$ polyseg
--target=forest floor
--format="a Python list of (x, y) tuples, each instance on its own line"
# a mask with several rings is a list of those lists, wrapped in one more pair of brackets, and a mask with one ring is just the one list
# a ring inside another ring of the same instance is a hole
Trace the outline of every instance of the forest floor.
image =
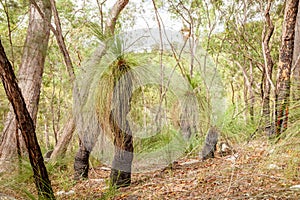
[[(217, 154), (215, 158), (202, 161), (196, 156), (191, 156), (183, 158), (173, 163), (172, 167), (159, 170), (152, 172), (133, 174), (131, 186), (118, 189), (119, 190), (108, 187), (110, 169), (104, 166), (91, 167), (89, 179), (71, 183), (72, 178), (72, 174), (65, 178), (65, 182), (70, 182), (70, 184), (61, 185), (62, 180), (56, 181), (57, 177), (51, 177), (54, 191), (56, 195), (57, 199), (126, 199), (130, 200), (141, 199), (300, 199), (300, 152), (286, 149), (278, 151), (271, 146), (268, 142), (263, 142), (256, 140), (242, 145), (234, 146), (235, 152), (234, 154), (223, 157)], [(31, 190), (34, 191), (34, 185)]]
[(107, 181), (109, 177), (109, 170), (102, 166), (91, 169), (90, 179), (78, 183), (71, 189), (74, 193), (71, 195), (65, 195), (57, 196), (61, 199), (132, 199), (130, 200), (139, 199), (300, 199), (300, 190), (298, 187), (300, 183), (300, 173), (299, 152), (291, 152), (290, 150), (277, 152), (267, 142), (253, 141), (235, 148), (235, 153), (224, 157), (216, 156), (216, 158), (202, 161), (197, 157), (189, 157), (183, 158), (174, 163), (172, 167), (161, 170), (146, 173), (134, 174), (132, 178), (132, 183), (130, 187), (114, 190), (107, 187)]

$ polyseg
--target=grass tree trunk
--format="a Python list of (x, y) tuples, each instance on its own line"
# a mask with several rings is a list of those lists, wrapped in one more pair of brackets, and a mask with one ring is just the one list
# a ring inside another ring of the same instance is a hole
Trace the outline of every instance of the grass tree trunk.
[[(112, 109), (110, 115), (110, 126), (114, 136), (114, 145), (115, 149), (110, 178), (111, 178), (111, 184), (117, 186), (115, 187), (129, 186), (131, 182), (131, 169), (133, 157), (133, 146), (132, 133), (129, 124), (127, 120), (127, 115), (130, 111), (130, 107), (132, 91), (132, 81), (133, 79), (132, 74), (127, 72), (127, 66), (121, 58), (117, 64), (116, 68), (113, 74), (117, 75), (123, 75), (123, 77), (114, 77), (115, 79), (113, 95), (112, 104)], [(106, 35), (114, 34), (115, 26), (117, 18), (120, 13), (125, 7), (128, 4), (129, 0), (118, 0), (113, 7), (106, 23)]]
[[(80, 147), (75, 157), (74, 168), (75, 172), (74, 173), (74, 180), (78, 180), (82, 178), (88, 178), (88, 174), (89, 164), (88, 162), (90, 153), (93, 149), (87, 149), (83, 144), (85, 143), (81, 142), (80, 143)], [(121, 12), (125, 7), (128, 4), (129, 0), (117, 0), (113, 7), (112, 8), (108, 16), (105, 27), (105, 35), (108, 37), (113, 35), (114, 33), (115, 27), (118, 17)], [(117, 132), (116, 137), (118, 134)], [(111, 173), (114, 174), (114, 172)]]
[(81, 141), (80, 141), (79, 145), (79, 149), (75, 156), (74, 167), (74, 180), (87, 179), (88, 177), (89, 165), (89, 161), (90, 151), (85, 147)]
[(119, 187), (126, 186), (130, 185), (131, 181), (131, 169), (133, 157), (133, 146), (132, 133), (129, 124), (127, 120), (127, 116), (130, 111), (131, 98), (133, 89), (132, 87), (133, 75), (130, 71), (130, 67), (126, 65), (126, 64), (121, 58), (118, 62), (113, 71), (115, 78), (114, 88), (112, 102), (112, 109), (110, 115), (110, 126), (112, 131), (114, 135), (114, 142), (115, 152), (112, 164), (111, 179), (112, 185)]
[[(24, 46), (21, 65), (18, 74), (18, 83), (24, 97), (27, 108), (35, 124), (38, 108), (43, 71), (49, 38), (50, 30), (48, 25), (51, 21), (51, 8), (49, 0), (37, 0), (36, 3), (44, 14), (45, 21), (41, 16), (33, 4), (30, 4), (30, 14), (26, 40)], [(17, 125), (12, 108), (6, 120), (5, 126), (3, 130), (3, 135), (0, 146), (0, 157), (3, 159), (9, 159), (17, 154), (17, 146), (18, 140), (21, 149), (25, 150), (24, 142), (17, 128)]]
[(290, 79), (291, 71), (293, 56), (294, 45), (295, 29), (296, 19), (298, 11), (299, 0), (288, 0), (286, 3), (284, 20), (283, 25), (282, 38), (280, 51), (279, 58), (279, 62), (277, 78), (276, 87), (276, 135), (280, 135), (287, 127), (288, 123), (290, 88), (291, 84)]
[(54, 195), (48, 175), (44, 162), (40, 147), (36, 135), (34, 122), (30, 115), (20, 89), (17, 83), (15, 75), (12, 67), (5, 54), (5, 53), (0, 40), (0, 75), (8, 98), (12, 105), (16, 118), (18, 124), (26, 146), (29, 156), (30, 163), (32, 167), (35, 182), (38, 192), (39, 197), (42, 199), (55, 199)]

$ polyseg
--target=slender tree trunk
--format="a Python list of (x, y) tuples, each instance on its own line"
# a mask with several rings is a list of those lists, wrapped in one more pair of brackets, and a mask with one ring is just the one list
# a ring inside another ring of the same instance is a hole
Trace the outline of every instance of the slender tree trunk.
[[(47, 49), (49, 37), (49, 28), (46, 22), (41, 17), (38, 12), (32, 4), (30, 4), (30, 9), (29, 24), (27, 32), (27, 35), (23, 51), (22, 62), (19, 71), (19, 77), (18, 82), (21, 90), (24, 97), (27, 108), (35, 124), (37, 115), (41, 84), (42, 82), (42, 77)], [(7, 117), (3, 133), (3, 137), (0, 146), (0, 157), (3, 159), (9, 159), (17, 154), (17, 149), (16, 151), (17, 144), (16, 133), (16, 121), (12, 109), (11, 110)], [(41, 9), (47, 21), (50, 23), (51, 19), (51, 9), (49, 0), (37, 0), (37, 3)], [(19, 138), (21, 150), (25, 150), (24, 140), (20, 136), (20, 132), (17, 136)]]
[[(239, 67), (243, 74), (244, 80), (244, 99), (246, 108), (250, 107), (249, 108), (249, 113), (251, 121), (253, 120), (253, 116), (254, 112), (253, 108), (254, 104), (254, 99), (253, 84), (253, 80), (252, 75), (253, 77), (252, 70), (252, 64), (250, 60), (250, 72), (249, 76), (244, 66), (239, 63), (240, 62), (235, 61), (235, 62)], [(248, 117), (248, 115), (246, 115), (246, 120)], [(248, 99), (248, 95), (249, 93), (249, 97)], [(249, 103), (250, 100), (250, 105)]]
[(280, 51), (279, 58), (279, 62), (277, 78), (276, 87), (276, 135), (280, 135), (287, 127), (288, 123), (289, 105), (290, 91), (290, 79), (293, 56), (294, 44), (295, 31), (296, 17), (297, 17), (299, 0), (288, 0), (286, 3), (284, 20), (283, 25), (282, 38)]
[(271, 86), (273, 85), (272, 80), (273, 62), (269, 45), (270, 40), (273, 34), (274, 28), (274, 26), (271, 20), (270, 16), (271, 0), (268, 0), (267, 5), (267, 7), (264, 14), (265, 18), (264, 29), (263, 28), (262, 39), (262, 46), (264, 58), (263, 78), (262, 97), (262, 110), (263, 124), (266, 134), (269, 136), (273, 135), (271, 125), (271, 115), (270, 104)]
[(249, 109), (248, 111), (249, 106), (248, 91), (247, 79), (246, 79), (244, 75), (244, 79), (243, 94), (244, 104), (246, 109), (245, 109), (243, 113), (244, 115), (244, 120), (247, 124), (249, 121), (248, 122), (249, 117), (248, 119), (249, 111), (248, 113)]
[(30, 115), (20, 89), (17, 83), (15, 75), (12, 67), (5, 54), (5, 53), (0, 40), (0, 75), (8, 98), (12, 105), (14, 112), (16, 116), (16, 120), (19, 125), (27, 150), (28, 150), (29, 158), (32, 168), (36, 186), (38, 191), (38, 194), (41, 199), (55, 199), (51, 185), (45, 165), (38, 141), (36, 135), (34, 122)]
[(55, 147), (51, 155), (50, 160), (51, 161), (53, 161), (60, 157), (64, 157), (65, 154), (67, 150), (70, 140), (72, 139), (73, 133), (75, 129), (75, 124), (74, 119), (72, 116), (67, 122), (64, 127), (62, 131), (62, 135), (61, 138), (59, 138), (58, 142)]
[[(51, 4), (51, 10), (53, 11), (55, 27), (57, 27), (55, 29), (49, 21), (48, 22), (46, 17), (43, 13), (40, 7), (36, 2), (35, 0), (30, 0), (30, 1), (34, 6), (37, 10), (46, 23), (53, 33), (56, 38), (59, 47), (64, 59), (67, 69), (71, 83), (73, 84), (75, 79), (75, 75), (73, 66), (72, 61), (68, 52), (63, 35), (61, 27), (60, 19), (56, 6), (55, 0), (50, 0)], [(73, 137), (73, 133), (75, 129), (75, 125), (74, 118), (72, 118), (64, 125), (63, 132), (64, 132), (60, 142), (57, 143), (53, 152), (51, 156), (50, 160), (54, 160), (56, 158), (60, 156), (63, 156), (72, 137)], [(80, 148), (81, 149), (85, 147)]]
[(56, 29), (52, 28), (52, 32), (53, 32), (57, 40), (57, 42), (62, 53), (66, 64), (68, 73), (72, 83), (74, 83), (75, 79), (75, 75), (73, 65), (69, 54), (65, 44), (65, 40), (62, 33), (61, 25), (60, 20), (56, 6), (55, 0), (50, 0), (51, 4), (51, 8), (53, 12), (55, 27), (56, 25)]
[(251, 122), (254, 122), (254, 114), (255, 98), (253, 88), (254, 81), (253, 74), (253, 67), (252, 60), (250, 60), (250, 70), (249, 74), (250, 78), (249, 77), (250, 84), (250, 88), (248, 89), (250, 89), (249, 93), (250, 97), (250, 106), (249, 110)]

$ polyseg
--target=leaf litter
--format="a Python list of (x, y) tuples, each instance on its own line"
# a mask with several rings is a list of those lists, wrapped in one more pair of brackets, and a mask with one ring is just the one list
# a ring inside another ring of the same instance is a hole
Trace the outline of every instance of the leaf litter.
[[(132, 175), (132, 184), (128, 187), (117, 189), (109, 187), (109, 179), (110, 171), (108, 167), (104, 165), (95, 166), (90, 168), (89, 179), (76, 182), (72, 182), (73, 174), (69, 171), (68, 179), (64, 180), (67, 184), (63, 185), (61, 180), (58, 181), (57, 177), (51, 177), (53, 189), (57, 199), (109, 199), (118, 200), (125, 199), (129, 200), (144, 199), (223, 199), (227, 200), (236, 199), (299, 199), (300, 195), (300, 154), (294, 146), (289, 149), (273, 150), (274, 146), (260, 140), (255, 140), (248, 143), (233, 146), (235, 150), (233, 154), (222, 157), (220, 154), (216, 154), (216, 158), (201, 161), (196, 155), (191, 155), (182, 158), (174, 162), (166, 168), (150, 172), (140, 173)], [(10, 190), (0, 192), (10, 196), (14, 196), (18, 199), (26, 199), (16, 195)], [(28, 184), (28, 190), (34, 194), (35, 192), (34, 185)]]
[[(282, 153), (282, 156), (278, 155), (275, 158), (271, 156), (276, 152), (268, 151), (269, 146), (268, 142), (252, 141), (251, 142), (235, 147), (236, 153), (222, 157), (217, 154), (215, 158), (202, 161), (196, 156), (191, 156), (182, 158), (173, 163), (167, 168), (155, 171), (136, 174), (132, 174), (132, 183), (129, 187), (112, 190), (108, 187), (109, 173), (107, 166), (99, 166), (92, 169), (90, 175), (90, 179), (79, 182), (69, 190), (75, 191), (75, 194), (69, 195), (67, 199), (112, 199), (116, 200), (125, 199), (129, 200), (142, 199), (243, 199), (298, 199), (300, 192), (298, 188), (300, 181), (298, 175), (300, 162), (295, 165), (297, 169), (293, 169), (295, 173), (291, 176), (287, 176), (287, 163), (291, 158)], [(58, 199), (64, 199), (67, 197), (58, 197)]]

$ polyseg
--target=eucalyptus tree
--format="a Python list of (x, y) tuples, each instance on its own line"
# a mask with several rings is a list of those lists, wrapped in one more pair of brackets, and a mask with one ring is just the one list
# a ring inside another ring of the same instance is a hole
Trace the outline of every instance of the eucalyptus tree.
[(8, 60), (3, 47), (0, 40), (0, 76), (8, 98), (12, 105), (20, 131), (23, 137), (28, 153), (30, 162), (32, 169), (36, 187), (38, 191), (39, 198), (44, 199), (55, 199), (55, 198), (48, 175), (47, 170), (44, 164), (42, 155), (40, 147), (36, 135), (34, 122), (31, 117), (21, 91), (18, 85), (12, 66)]
[(300, 4), (299, 4), (297, 17), (296, 22), (295, 32), (294, 47), (293, 57), (292, 68), (292, 87), (291, 91), (293, 92), (293, 101), (295, 102), (299, 101), (300, 97), (300, 92), (299, 94), (300, 88), (300, 44)]
[(279, 63), (276, 84), (276, 113), (275, 111), (276, 117), (275, 121), (276, 127), (276, 134), (277, 136), (287, 129), (288, 123), (289, 112), (290, 94), (291, 80), (291, 76), (293, 57), (294, 46), (295, 34), (296, 22), (299, 4), (299, 0), (288, 0), (286, 2), (284, 19), (280, 51), (279, 56)]
[[(265, 94), (270, 94), (267, 88), (259, 83), (263, 80), (268, 83), (269, 79), (265, 79), (266, 75), (264, 68), (264, 60), (262, 46), (267, 46), (270, 35), (272, 36), (272, 31), (269, 31), (267, 21), (264, 26), (261, 16), (265, 16), (265, 2), (261, 1), (241, 1), (220, 8), (225, 17), (225, 31), (220, 35), (224, 34), (223, 42), (224, 48), (221, 49), (220, 61), (229, 67), (230, 71), (224, 70), (227, 77), (225, 81), (232, 80), (232, 99), (235, 100), (234, 104), (237, 109), (235, 113), (239, 113), (245, 109), (245, 119), (247, 119), (249, 115), (252, 122), (258, 121), (259, 118), (254, 118), (256, 112), (262, 112), (259, 105), (266, 99), (268, 104), (269, 100)], [(240, 86), (240, 81), (244, 82), (244, 84)], [(242, 98), (244, 103), (240, 107)]]
[[(26, 9), (24, 12), (24, 5), (26, 8), (26, 2), (21, 2), (17, 0), (11, 1), (1, 1), (0, 6), (1, 7), (0, 12), (0, 19), (4, 22), (0, 24), (0, 29), (2, 42), (5, 47), (6, 45), (7, 55), (11, 63), (15, 70), (17, 70), (20, 64), (21, 60), (22, 50), (19, 46), (23, 41), (24, 37), (26, 33), (26, 28), (20, 25), (25, 22), (25, 16), (27, 12)], [(0, 89), (0, 100), (1, 98), (0, 107), (0, 138), (1, 138), (5, 120), (6, 116), (9, 111), (9, 104), (5, 96), (5, 92)]]
[[(39, 0), (35, 2), (39, 5), (40, 11), (44, 14), (45, 21), (39, 12), (31, 2), (29, 5), (29, 22), (26, 39), (24, 45), (22, 59), (18, 74), (19, 85), (21, 89), (29, 112), (35, 125), (37, 116), (39, 99), (45, 60), (47, 54), (47, 50), (50, 32), (50, 29), (48, 25), (51, 21), (51, 6), (49, 0)], [(3, 132), (0, 148), (0, 157), (4, 159), (9, 159), (19, 152), (19, 154), (24, 153), (25, 146), (22, 137), (20, 137), (19, 128), (12, 109), (8, 114)]]

